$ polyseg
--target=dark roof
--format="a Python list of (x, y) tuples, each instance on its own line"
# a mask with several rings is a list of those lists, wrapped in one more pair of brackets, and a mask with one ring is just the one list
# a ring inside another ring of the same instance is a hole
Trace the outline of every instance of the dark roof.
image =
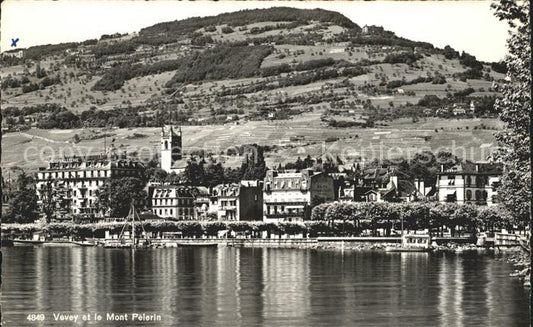
[(497, 163), (492, 163), (482, 162), (474, 163), (469, 161), (465, 161), (458, 164), (437, 174), (442, 175), (464, 174), (483, 175), (500, 175), (503, 169), (502, 165)]
[(408, 196), (416, 192), (416, 188), (414, 184), (412, 182), (405, 180), (401, 180), (399, 181), (398, 182), (398, 190), (400, 194), (400, 196)]
[(354, 189), (354, 197), (357, 198), (363, 196), (369, 192), (373, 189), (370, 187), (357, 187), (357, 185)]

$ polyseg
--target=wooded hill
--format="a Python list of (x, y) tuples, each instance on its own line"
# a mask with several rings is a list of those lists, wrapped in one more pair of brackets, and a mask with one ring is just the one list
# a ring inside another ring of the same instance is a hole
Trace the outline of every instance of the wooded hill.
[[(504, 77), (505, 67), (498, 63), (483, 63), (467, 53), (459, 53), (449, 46), (439, 49), (426, 42), (408, 40), (377, 26), (359, 26), (340, 13), (319, 9), (308, 10), (276, 7), (226, 13), (211, 17), (195, 17), (179, 21), (161, 23), (142, 29), (139, 33), (104, 35), (98, 40), (31, 47), (25, 50), (24, 58), (2, 56), (2, 108), (21, 108), (49, 104), (62, 107), (77, 114), (90, 110), (144, 113), (142, 121), (134, 120), (127, 126), (156, 126), (170, 119), (183, 124), (211, 124), (237, 120), (286, 119), (317, 108), (325, 120), (377, 120), (429, 115), (420, 102), (428, 96), (437, 96), (440, 108), (456, 103), (466, 104), (480, 97), (490, 98), (497, 94), (491, 83)], [(482, 107), (475, 116), (495, 115), (490, 108)], [(48, 128), (72, 128), (72, 121), (57, 125), (47, 124)], [(22, 118), (8, 116), (10, 125), (22, 123)], [(339, 109), (358, 113), (356, 118), (338, 113)], [(435, 107), (430, 115), (438, 115)], [(78, 118), (80, 126), (83, 122), (81, 114)]]

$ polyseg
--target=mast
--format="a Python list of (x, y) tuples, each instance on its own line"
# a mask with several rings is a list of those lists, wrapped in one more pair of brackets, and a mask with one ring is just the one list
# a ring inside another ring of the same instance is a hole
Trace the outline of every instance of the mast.
[(131, 227), (132, 229), (132, 249), (136, 248), (135, 247), (135, 209), (133, 203), (131, 205), (130, 211), (132, 215)]

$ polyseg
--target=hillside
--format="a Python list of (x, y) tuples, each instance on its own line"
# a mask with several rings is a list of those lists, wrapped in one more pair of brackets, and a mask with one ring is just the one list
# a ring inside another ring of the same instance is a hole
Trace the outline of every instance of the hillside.
[[(161, 23), (130, 34), (104, 35), (98, 40), (32, 47), (24, 50), (24, 58), (17, 58), (4, 53), (1, 59), (3, 132), (12, 132), (33, 128), (25, 133), (40, 132), (34, 129), (68, 129), (80, 134), (76, 129), (109, 127), (132, 128), (151, 128), (167, 123), (190, 125), (192, 131), (221, 131), (230, 127), (240, 132), (252, 126), (250, 140), (239, 138), (240, 145), (249, 143), (261, 126), (308, 125), (325, 138), (332, 135), (364, 134), (371, 129), (378, 129), (397, 124), (397, 119), (413, 123), (427, 116), (443, 126), (456, 126), (456, 117), (467, 121), (464, 125), (475, 126), (482, 120), (496, 116), (492, 106), (496, 92), (492, 88), (493, 82), (504, 78), (505, 67), (497, 63), (483, 63), (467, 53), (459, 53), (449, 47), (439, 49), (428, 43), (408, 40), (376, 26), (359, 26), (339, 13), (318, 9), (270, 8), (227, 13), (216, 16)], [(453, 108), (471, 107), (475, 110), (457, 114)], [(490, 142), (488, 130), (478, 145)], [(3, 155), (9, 153), (11, 144), (2, 148)], [(38, 141), (31, 140), (21, 143), (28, 147)], [(142, 138), (135, 141), (148, 146), (147, 139)], [(469, 121), (474, 115), (479, 122)]]

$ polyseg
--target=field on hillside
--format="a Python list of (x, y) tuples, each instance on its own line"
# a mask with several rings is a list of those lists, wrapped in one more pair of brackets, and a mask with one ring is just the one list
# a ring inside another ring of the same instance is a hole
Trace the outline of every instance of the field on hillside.
[[(466, 119), (423, 118), (428, 115), (447, 117), (442, 109), (451, 111), (452, 105), (473, 106), (476, 117), (496, 117), (488, 97), (496, 94), (491, 86), (505, 77), (500, 66), (477, 61), (473, 56), (450, 49), (437, 49), (428, 44), (410, 41), (378, 27), (365, 31), (338, 13), (292, 10), (290, 14), (270, 9), (253, 13), (235, 13), (228, 16), (158, 24), (137, 33), (75, 45), (53, 45), (27, 51), (21, 61), (7, 61), (0, 71), (2, 79), (1, 106), (5, 113), (2, 125), (5, 134), (2, 141), (2, 169), (22, 168), (33, 170), (62, 155), (83, 155), (103, 153), (105, 146), (145, 159), (159, 153), (159, 129), (139, 126), (158, 126), (171, 121), (183, 124), (185, 154), (204, 152), (215, 155), (227, 166), (239, 166), (243, 158), (227, 156), (228, 148), (254, 143), (269, 147), (265, 157), (270, 167), (306, 156), (339, 156), (344, 163), (374, 158), (409, 157), (420, 150), (449, 151), (471, 160), (484, 160), (494, 142), (493, 132), (503, 127), (496, 119)], [(106, 129), (80, 126), (107, 126), (136, 127)], [(330, 126), (354, 125), (374, 127), (339, 128)], [(41, 130), (34, 127), (79, 129)]]
[[(495, 119), (438, 119), (434, 118), (422, 119), (415, 123), (408, 119), (392, 121), (388, 126), (376, 128), (330, 128), (320, 121), (320, 112), (304, 113), (297, 119), (281, 121), (251, 121), (238, 125), (232, 124), (209, 126), (183, 126), (184, 150), (186, 154), (200, 150), (218, 155), (227, 153), (228, 149), (241, 145), (256, 143), (262, 145), (274, 146), (274, 150), (266, 153), (267, 164), (273, 168), (279, 163), (294, 161), (297, 157), (330, 155), (334, 157), (338, 156), (346, 163), (358, 160), (359, 156), (367, 159), (380, 158), (408, 157), (419, 151), (427, 149), (435, 151), (450, 151), (461, 157), (473, 160), (484, 160), (495, 145), (493, 134), (495, 129), (501, 129), (501, 122)], [(18, 167), (31, 171), (46, 165), (53, 155), (84, 155), (102, 153), (105, 143), (110, 146), (112, 139), (117, 150), (136, 155), (144, 159), (159, 152), (160, 142), (160, 128), (132, 128), (130, 129), (90, 129), (101, 133), (99, 138), (83, 140), (76, 144), (72, 143), (75, 136), (94, 135), (87, 130), (45, 130), (33, 129), (20, 133), (6, 133), (2, 139), (2, 170)], [(243, 158), (223, 155), (218, 157), (226, 166), (239, 166)], [(490, 129), (478, 128), (482, 124)]]

